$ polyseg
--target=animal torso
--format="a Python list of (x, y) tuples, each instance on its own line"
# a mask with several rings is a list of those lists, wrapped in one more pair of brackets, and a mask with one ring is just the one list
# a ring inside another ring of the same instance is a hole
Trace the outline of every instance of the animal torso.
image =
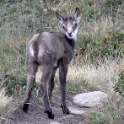
[[(29, 41), (28, 48), (28, 53), (29, 61), (35, 61), (33, 62), (37, 61), (40, 64), (45, 64), (54, 63), (54, 65), (58, 65), (57, 64), (60, 59), (67, 60), (64, 62), (69, 63), (72, 58), (73, 54), (73, 45), (75, 44), (73, 40), (70, 41), (64, 34), (55, 32), (40, 32), (42, 33), (35, 34), (31, 40)], [(71, 41), (71, 45), (70, 43)]]

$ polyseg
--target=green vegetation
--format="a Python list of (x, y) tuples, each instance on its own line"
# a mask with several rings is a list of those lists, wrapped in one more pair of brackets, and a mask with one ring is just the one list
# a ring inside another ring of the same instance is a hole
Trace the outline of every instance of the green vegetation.
[(104, 114), (100, 113), (99, 114), (95, 112), (93, 112), (90, 117), (89, 119), (90, 119), (91, 124), (105, 124), (107, 122), (106, 118)]
[(119, 79), (114, 88), (114, 90), (120, 94), (120, 95), (124, 97), (124, 69), (119, 75), (118, 79), (119, 77)]
[(123, 124), (124, 122), (124, 114), (123, 110), (124, 112), (124, 106), (123, 108), (124, 103), (121, 101), (115, 102), (115, 99), (113, 102), (112, 98), (106, 105), (104, 112), (96, 113), (98, 112), (93, 112), (89, 118), (89, 123), (92, 124), (118, 124), (116, 123), (121, 124)]
[[(84, 91), (91, 91), (99, 89), (106, 92), (110, 96), (109, 100), (110, 102), (106, 105), (105, 110), (102, 114), (97, 113), (93, 113), (89, 119), (91, 124), (115, 124), (123, 122), (124, 118), (123, 109), (123, 101), (116, 102), (117, 99), (112, 97), (117, 95), (113, 93), (112, 88), (116, 85), (115, 89), (123, 96), (124, 92), (123, 84), (124, 82), (124, 58), (124, 15), (123, 17), (124, 9), (124, 5), (118, 6), (121, 4), (121, 0), (67, 0), (69, 1), (61, 0), (9, 0), (1, 0), (0, 5), (0, 71), (0, 87), (6, 87), (7, 95), (13, 95), (14, 98), (22, 96), (25, 91), (26, 82), (27, 78), (27, 58), (26, 47), (29, 40), (34, 34), (43, 30), (48, 31), (62, 31), (54, 13), (56, 11), (60, 12), (63, 15), (73, 15), (75, 7), (79, 7), (82, 15), (80, 20), (79, 33), (79, 42), (75, 51), (75, 55), (70, 67), (68, 77), (68, 81), (67, 92), (73, 92), (78, 93)], [(58, 77), (56, 77), (55, 82), (56, 84), (54, 92), (59, 92)], [(5, 112), (0, 114), (0, 116), (4, 116)], [(42, 99), (38, 101), (42, 103)], [(5, 100), (7, 104), (9, 102)], [(6, 109), (7, 111), (10, 109)]]

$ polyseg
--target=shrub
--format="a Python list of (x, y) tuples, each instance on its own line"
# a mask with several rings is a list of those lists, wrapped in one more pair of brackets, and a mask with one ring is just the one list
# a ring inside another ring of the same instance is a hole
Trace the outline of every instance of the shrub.
[(107, 119), (105, 115), (101, 113), (99, 113), (93, 112), (89, 118), (90, 122), (90, 124), (105, 124), (107, 121)]
[(106, 0), (106, 1), (105, 5), (109, 7), (114, 6), (114, 7), (118, 5), (120, 1), (121, 3), (121, 0), (120, 0)]
[(78, 50), (79, 52), (82, 56), (85, 55), (89, 58), (91, 59), (89, 60), (95, 61), (99, 58), (102, 58), (104, 60), (105, 57), (110, 58), (110, 57), (114, 59), (118, 57), (123, 57), (124, 53), (124, 33), (122, 29), (123, 25), (119, 20), (115, 23), (114, 24), (111, 17), (104, 16), (97, 20), (90, 19), (92, 20), (89, 21), (85, 20), (84, 24), (81, 29), (82, 31), (80, 35), (80, 43), (78, 45)]
[(120, 94), (120, 95), (124, 97), (124, 70), (119, 74), (119, 78), (118, 81), (115, 86), (114, 89), (114, 90)]

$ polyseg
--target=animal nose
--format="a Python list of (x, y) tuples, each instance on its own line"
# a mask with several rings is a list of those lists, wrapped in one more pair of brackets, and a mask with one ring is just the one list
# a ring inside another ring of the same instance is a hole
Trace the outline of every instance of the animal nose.
[(72, 33), (68, 33), (68, 34), (71, 38), (72, 34)]

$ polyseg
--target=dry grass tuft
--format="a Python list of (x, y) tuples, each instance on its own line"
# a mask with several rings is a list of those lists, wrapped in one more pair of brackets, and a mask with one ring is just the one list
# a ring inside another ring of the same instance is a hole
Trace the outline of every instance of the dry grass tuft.
[(82, 30), (84, 32), (80, 34), (84, 35), (82, 36), (86, 36), (91, 37), (95, 39), (97, 38), (101, 38), (110, 37), (111, 39), (111, 36), (110, 36), (108, 31), (111, 31), (112, 32), (114, 27), (113, 20), (112, 22), (112, 17), (103, 16), (98, 20), (91, 20), (90, 22), (86, 20), (84, 23)]
[[(99, 90), (103, 91), (109, 94), (113, 93), (113, 88), (118, 80), (118, 76), (120, 72), (124, 69), (124, 61), (123, 59), (121, 60), (106, 60), (106, 62), (102, 63), (101, 61), (97, 66), (92, 64), (86, 63), (83, 65), (78, 66), (74, 65), (69, 67), (69, 69), (67, 77), (67, 89), (69, 92), (73, 92), (77, 93), (90, 91)], [(57, 72), (55, 80), (56, 84), (57, 92), (59, 88), (59, 83), (58, 72)], [(37, 82), (39, 82), (42, 74), (40, 68), (37, 74), (36, 81)]]
[(2, 88), (0, 91), (0, 117), (5, 115), (11, 111), (13, 98), (6, 95), (5, 88)]
[(108, 60), (104, 63), (99, 63), (99, 65), (95, 66), (97, 65), (94, 65), (90, 64), (92, 65), (86, 64), (81, 66), (75, 67), (77, 66), (73, 66), (69, 68), (68, 79), (69, 80), (73, 80), (75, 84), (79, 82), (75, 82), (80, 79), (81, 80), (79, 81), (84, 80), (83, 86), (84, 85), (87, 83), (87, 85), (91, 85), (98, 88), (99, 89), (103, 91), (108, 92), (113, 91), (113, 88), (118, 79), (118, 75), (124, 68), (124, 60), (115, 60), (111, 61), (109, 60), (108, 62)]
[(104, 2), (105, 4), (106, 0), (89, 0), (89, 2), (90, 2), (94, 5), (96, 5), (101, 6)]

